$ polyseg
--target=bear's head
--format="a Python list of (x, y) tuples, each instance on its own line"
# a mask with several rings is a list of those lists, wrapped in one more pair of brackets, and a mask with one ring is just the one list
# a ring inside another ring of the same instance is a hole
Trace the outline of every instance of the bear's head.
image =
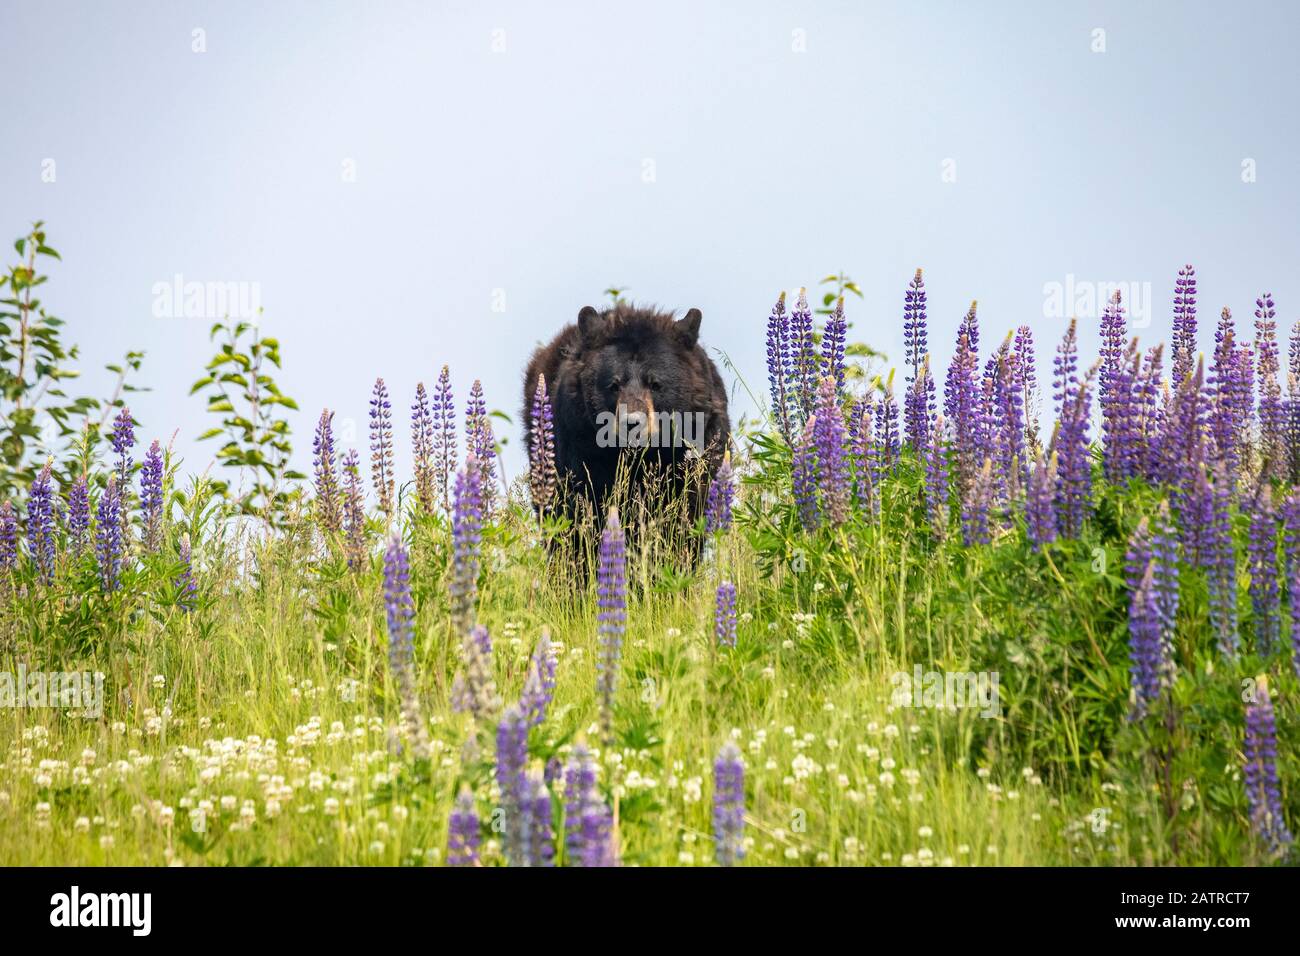
[(694, 308), (676, 321), (671, 314), (621, 305), (602, 313), (588, 305), (578, 315), (577, 380), (585, 409), (597, 431), (597, 443), (604, 448), (644, 447), (671, 448), (696, 447), (703, 438), (703, 424), (712, 408), (712, 380), (707, 357), (698, 344), (702, 313)]

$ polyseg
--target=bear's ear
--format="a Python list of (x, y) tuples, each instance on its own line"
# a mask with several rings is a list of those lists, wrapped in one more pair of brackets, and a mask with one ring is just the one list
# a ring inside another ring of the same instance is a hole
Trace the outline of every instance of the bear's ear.
[(694, 347), (698, 340), (699, 331), (702, 319), (702, 315), (699, 309), (693, 308), (688, 311), (684, 317), (676, 321), (675, 328), (682, 342), (688, 347)]
[(590, 306), (586, 306), (581, 309), (578, 315), (578, 326), (582, 340), (589, 340), (593, 338), (597, 331), (602, 320), (596, 309)]

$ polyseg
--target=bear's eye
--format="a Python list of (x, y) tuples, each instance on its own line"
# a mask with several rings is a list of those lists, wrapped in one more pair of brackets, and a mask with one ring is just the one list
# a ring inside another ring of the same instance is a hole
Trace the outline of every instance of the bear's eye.
[(620, 388), (622, 384), (620, 377), (613, 377), (608, 381), (607, 388), (610, 391), (614, 391)]
[(656, 376), (651, 375), (646, 377), (646, 383), (647, 387), (653, 390), (658, 390), (661, 384), (659, 380)]

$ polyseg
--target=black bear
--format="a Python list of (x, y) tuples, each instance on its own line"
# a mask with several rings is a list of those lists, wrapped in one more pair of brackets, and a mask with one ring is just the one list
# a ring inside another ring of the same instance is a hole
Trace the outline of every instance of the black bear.
[(539, 377), (543, 375), (553, 410), (555, 463), (566, 513), (577, 516), (584, 506), (603, 516), (621, 479), (626, 480), (629, 501), (640, 498), (644, 509), (650, 487), (685, 506), (677, 513), (692, 525), (702, 511), (708, 481), (722, 462), (730, 438), (726, 390), (718, 370), (698, 342), (702, 313), (693, 308), (677, 321), (672, 314), (620, 303), (602, 312), (588, 306), (548, 344), (536, 349), (525, 372), (523, 412), (526, 436), (533, 435), (532, 408)]

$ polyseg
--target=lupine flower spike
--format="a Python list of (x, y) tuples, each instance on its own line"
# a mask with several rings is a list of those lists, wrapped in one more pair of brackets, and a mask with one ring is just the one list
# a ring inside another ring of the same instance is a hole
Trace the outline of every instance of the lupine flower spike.
[(611, 508), (601, 537), (597, 588), (598, 600), (599, 659), (597, 665), (597, 690), (600, 701), (600, 718), (602, 733), (607, 741), (612, 740), (614, 701), (617, 687), (623, 637), (627, 618), (627, 598), (626, 587), (627, 573), (624, 535), (616, 508)]
[(717, 588), (715, 604), (715, 637), (719, 647), (736, 647), (736, 632), (737, 621), (736, 614), (736, 587), (731, 581), (722, 581)]
[(359, 456), (355, 450), (349, 450), (341, 460), (345, 482), (343, 513), (344, 528), (346, 536), (346, 553), (349, 569), (359, 571), (365, 566), (368, 555), (368, 550), (364, 496), (359, 466)]
[(164, 471), (164, 461), (159, 441), (155, 439), (150, 446), (141, 469), (140, 482), (141, 486), (140, 501), (143, 524), (143, 542), (144, 550), (149, 553), (157, 552), (162, 542), (164, 509), (163, 493)]
[(790, 378), (792, 367), (790, 339), (791, 334), (790, 319), (786, 311), (786, 294), (782, 291), (768, 319), (767, 328), (766, 352), (772, 413), (780, 433), (789, 445), (792, 439), (791, 416), (792, 385)]
[(53, 580), (56, 555), (56, 535), (54, 509), (54, 492), (51, 463), (47, 462), (31, 485), (27, 505), (27, 533), (29, 554), (41, 581), (48, 584)]
[(705, 534), (727, 531), (731, 523), (735, 488), (729, 450), (724, 455), (723, 461), (710, 483), (705, 512)]
[(370, 406), (371, 475), (380, 508), (386, 518), (391, 520), (395, 510), (395, 479), (394, 474), (391, 405), (386, 385), (382, 378), (378, 378), (374, 386)]
[(716, 859), (721, 866), (733, 866), (740, 862), (744, 855), (744, 815), (745, 809), (744, 766), (740, 751), (736, 744), (729, 741), (720, 750), (714, 765), (714, 786), (713, 825)]
[(452, 619), (456, 634), (466, 635), (474, 623), (476, 605), (484, 508), (483, 491), (483, 472), (472, 455), (466, 459), (465, 468), (457, 475), (452, 516), (453, 562), (449, 583)]
[(90, 541), (91, 522), (89, 492), (87, 480), (84, 474), (76, 479), (68, 496), (67, 518), (68, 524), (67, 549), (70, 557), (76, 559), (84, 552)]
[(97, 545), (96, 549), (103, 592), (108, 593), (117, 591), (122, 560), (123, 543), (121, 499), (116, 476), (111, 476), (104, 492), (100, 497), (97, 509)]
[(333, 413), (326, 409), (322, 411), (318, 422), (313, 443), (315, 491), (314, 513), (318, 525), (325, 534), (335, 533), (341, 530), (343, 522), (343, 504), (335, 460), (335, 449), (332, 427)]
[(416, 392), (416, 397), (411, 409), (411, 429), (416, 501), (422, 514), (432, 514), (434, 506), (435, 495), (433, 419), (431, 415), (427, 393), (423, 382), (418, 382)]
[(18, 552), (18, 524), (16, 515), (11, 502), (5, 501), (0, 507), (0, 572), (11, 572), (16, 568)]
[(556, 684), (556, 670), (557, 664), (548, 628), (543, 628), (526, 674), (520, 704), (530, 726), (540, 725), (544, 720), (553, 697)]
[(404, 732), (416, 759), (426, 759), (429, 754), (428, 734), (421, 712), (416, 684), (414, 656), (414, 608), (410, 590), (409, 557), (400, 540), (394, 537), (385, 553), (383, 587), (389, 637), (389, 651), (390, 669), (397, 686)]
[(433, 434), (432, 445), (435, 494), (441, 501), (445, 512), (450, 513), (452, 481), (456, 472), (457, 456), (456, 415), (448, 365), (444, 365), (440, 373), (431, 408)]
[(479, 865), (479, 848), (481, 841), (480, 819), (476, 810), (472, 791), (466, 787), (458, 796), (449, 820), (447, 865), (455, 867), (469, 867)]
[(539, 375), (530, 410), (529, 461), (530, 489), (534, 505), (542, 512), (550, 507), (557, 493), (558, 480), (555, 455), (553, 411), (544, 376)]
[(1261, 674), (1256, 678), (1255, 699), (1246, 704), (1244, 754), (1245, 758), (1244, 777), (1252, 829), (1266, 852), (1274, 853), (1291, 843), (1292, 837), (1284, 818), (1277, 764), (1277, 740), (1274, 714), (1267, 677)]
[(565, 804), (565, 861), (569, 866), (600, 867), (615, 865), (617, 856), (613, 847), (612, 814), (598, 792), (595, 764), (590, 751), (580, 742), (574, 748), (565, 771), (564, 782)]

